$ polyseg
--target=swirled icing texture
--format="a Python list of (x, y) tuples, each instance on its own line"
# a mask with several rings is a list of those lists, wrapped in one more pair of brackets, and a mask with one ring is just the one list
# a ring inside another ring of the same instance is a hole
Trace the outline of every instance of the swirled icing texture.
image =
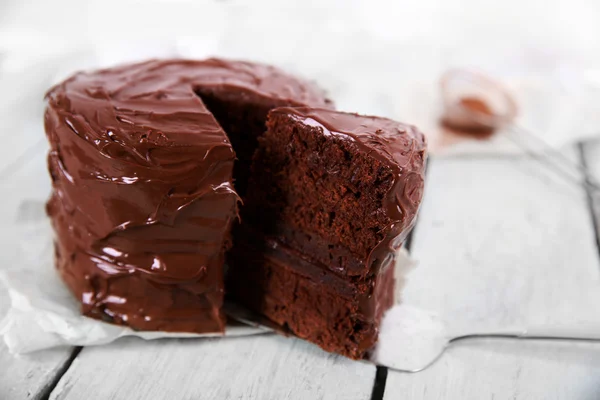
[(328, 105), (321, 91), (272, 67), (256, 64), (211, 59), (204, 61), (171, 60), (147, 62), (75, 75), (48, 91), (45, 128), (51, 147), (48, 163), (54, 189), (46, 207), (55, 231), (55, 255), (57, 268), (70, 289), (81, 302), (83, 314), (140, 329), (197, 332), (223, 331), (224, 327), (223, 302), (223, 256), (229, 245), (231, 224), (237, 215), (238, 197), (232, 184), (235, 153), (226, 134), (197, 94), (202, 89), (233, 94), (250, 102), (260, 99), (273, 99), (280, 103)]

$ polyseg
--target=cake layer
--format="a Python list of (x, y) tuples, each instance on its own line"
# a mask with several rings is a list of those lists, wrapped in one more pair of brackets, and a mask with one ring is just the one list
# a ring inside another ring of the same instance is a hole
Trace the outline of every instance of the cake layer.
[(259, 139), (259, 147), (254, 156), (251, 181), (242, 218), (250, 222), (253, 227), (299, 251), (308, 254), (315, 261), (339, 273), (360, 279), (369, 276), (393, 260), (393, 253), (400, 247), (413, 225), (422, 195), (426, 144), (424, 137), (416, 128), (387, 119), (312, 108), (278, 108), (269, 113), (268, 132)]
[(356, 283), (352, 283), (345, 278), (333, 273), (326, 268), (308, 262), (300, 255), (270, 239), (257, 246), (256, 239), (248, 241), (248, 245), (239, 245), (238, 250), (228, 256), (229, 271), (227, 277), (227, 290), (233, 300), (261, 314), (298, 337), (311, 341), (328, 351), (339, 353), (351, 358), (358, 359), (364, 358), (376, 342), (382, 315), (393, 303), (394, 281), (394, 271), (392, 267), (380, 270), (373, 278)]
[(51, 149), (47, 160), (54, 187), (47, 208), (56, 233), (57, 265), (63, 278), (82, 303), (85, 314), (142, 329), (178, 330), (198, 332), (219, 331), (224, 327), (222, 312), (224, 251), (230, 247), (230, 228), (237, 215), (238, 196), (233, 185), (233, 171), (236, 155), (228, 137), (198, 94), (206, 92), (220, 98), (238, 99), (239, 108), (231, 110), (231, 126), (237, 126), (236, 137), (257, 134), (245, 129), (245, 121), (256, 119), (246, 112), (252, 104), (314, 104), (324, 106), (329, 104), (318, 88), (269, 66), (212, 59), (200, 62), (180, 60), (153, 61), (75, 75), (48, 91), (45, 126)]

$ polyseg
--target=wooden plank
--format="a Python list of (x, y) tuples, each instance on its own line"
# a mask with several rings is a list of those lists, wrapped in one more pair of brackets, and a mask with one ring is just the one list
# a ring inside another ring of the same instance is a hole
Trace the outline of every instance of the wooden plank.
[[(407, 303), (437, 312), (444, 317), (451, 333), (457, 334), (529, 324), (564, 324), (578, 327), (588, 322), (600, 323), (600, 266), (587, 199), (582, 190), (554, 180), (532, 159), (506, 157), (487, 159), (436, 159), (431, 161), (424, 203), (412, 245), (412, 255), (421, 262), (408, 278), (403, 300)], [(478, 341), (455, 344), (431, 369), (416, 374), (388, 373), (384, 399), (434, 399), (449, 398), (472, 399), (492, 398), (545, 399), (587, 399), (600, 398), (600, 344)]]
[(389, 372), (384, 399), (518, 399), (558, 399), (571, 400), (600, 398), (600, 350), (597, 345), (570, 343), (556, 343), (552, 344), (540, 342), (488, 341), (478, 340), (477, 341), (458, 343), (448, 350), (441, 360), (429, 369), (414, 375), (405, 375)]
[[(55, 382), (62, 374), (64, 369), (69, 363), (74, 348), (63, 348), (47, 351), (37, 352), (30, 355), (17, 357), (9, 353), (3, 341), (0, 345), (0, 399), (37, 399), (44, 398), (52, 388)], [(17, 242), (15, 222), (21, 200), (42, 199), (47, 195), (49, 188), (48, 179), (44, 172), (45, 168), (45, 150), (43, 146), (38, 146), (37, 151), (17, 164), (13, 164), (10, 174), (0, 179), (0, 192), (12, 194), (4, 197), (2, 206), (0, 210), (0, 217), (3, 222), (0, 232), (0, 239), (3, 244), (3, 249), (11, 249), (1, 253), (0, 268), (18, 268), (18, 260), (14, 260), (14, 249), (24, 244)], [(0, 318), (3, 318), (9, 307), (9, 298), (5, 288), (0, 283)]]
[(30, 355), (16, 357), (10, 354), (4, 344), (0, 344), (0, 399), (42, 399), (46, 396), (48, 391), (52, 388), (55, 382), (62, 374), (71, 357), (72, 350), (63, 348), (37, 352)]
[(300, 399), (370, 399), (376, 367), (324, 352), (315, 346), (299, 340), (270, 335), (256, 337), (195, 340), (164, 340), (149, 342), (134, 338), (124, 339), (106, 346), (85, 348), (60, 381), (50, 398), (54, 400), (83, 399), (94, 393), (95, 398), (132, 400), (139, 399)]

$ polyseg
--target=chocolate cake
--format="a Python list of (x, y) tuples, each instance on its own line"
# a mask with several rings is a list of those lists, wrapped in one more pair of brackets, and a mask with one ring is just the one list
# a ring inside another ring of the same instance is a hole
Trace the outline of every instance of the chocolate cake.
[(80, 301), (85, 315), (142, 330), (212, 332), (224, 330), (223, 299), (223, 252), (230, 247), (230, 228), (237, 215), (238, 194), (232, 184), (234, 177), (238, 186), (245, 186), (245, 171), (270, 108), (283, 105), (305, 105), (326, 107), (330, 104), (321, 91), (311, 84), (264, 65), (211, 59), (202, 62), (181, 60), (153, 61), (76, 75), (50, 90), (45, 118), (45, 128), (51, 147), (47, 161), (54, 186), (47, 210), (56, 233), (55, 254), (57, 268), (67, 285)]
[(229, 257), (228, 292), (238, 301), (252, 308), (301, 337), (317, 343), (323, 348), (355, 358), (362, 358), (375, 342), (382, 313), (392, 305), (394, 256), (414, 223), (423, 190), (423, 177), (426, 145), (424, 137), (416, 128), (387, 119), (312, 108), (278, 108), (269, 113), (267, 132), (259, 138), (259, 147), (255, 153), (242, 219), (246, 222)]
[[(47, 158), (54, 189), (46, 207), (55, 231), (55, 255), (58, 272), (81, 303), (83, 314), (137, 329), (204, 333), (224, 331), (225, 321), (223, 310), (224, 293), (298, 336), (329, 350), (354, 358), (363, 358), (376, 342), (381, 316), (393, 303), (395, 253), (413, 225), (422, 194), (425, 147), (424, 136), (413, 127), (386, 119), (332, 111), (332, 103), (314, 85), (266, 65), (212, 59), (203, 61), (170, 60), (152, 61), (76, 75), (48, 91), (45, 127), (51, 149)], [(225, 280), (225, 257), (229, 265)]]

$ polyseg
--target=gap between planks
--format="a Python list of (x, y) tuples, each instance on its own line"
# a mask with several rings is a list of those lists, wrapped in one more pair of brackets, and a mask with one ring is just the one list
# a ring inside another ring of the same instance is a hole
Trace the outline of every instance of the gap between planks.
[[(593, 180), (589, 178), (592, 177), (594, 182), (600, 182), (600, 139), (579, 144), (580, 155), (582, 164), (587, 173), (585, 179), (589, 184)], [(592, 189), (589, 185), (587, 189), (588, 205), (593, 224), (595, 235), (597, 248), (600, 256), (600, 191)]]
[(56, 374), (50, 381), (47, 386), (42, 389), (39, 394), (38, 399), (41, 400), (48, 400), (52, 392), (62, 377), (67, 371), (70, 367), (82, 349), (83, 348), (79, 346), (72, 349), (70, 356), (58, 370)]

